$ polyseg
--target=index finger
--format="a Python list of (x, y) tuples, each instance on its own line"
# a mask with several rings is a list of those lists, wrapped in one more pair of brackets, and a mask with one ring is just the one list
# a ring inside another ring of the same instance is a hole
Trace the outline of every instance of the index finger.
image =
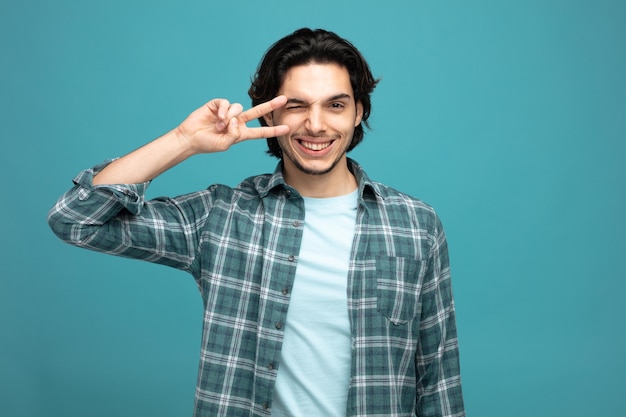
[(249, 109), (243, 112), (238, 116), (245, 124), (249, 121), (257, 119), (283, 106), (287, 103), (287, 98), (283, 95), (278, 96), (271, 100), (260, 104)]

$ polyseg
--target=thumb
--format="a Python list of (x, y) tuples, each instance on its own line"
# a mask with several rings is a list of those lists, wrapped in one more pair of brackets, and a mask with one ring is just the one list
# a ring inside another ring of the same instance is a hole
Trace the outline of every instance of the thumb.
[(227, 132), (229, 136), (233, 137), (235, 142), (238, 142), (241, 136), (239, 125), (239, 120), (236, 118), (238, 117), (234, 117), (230, 119)]

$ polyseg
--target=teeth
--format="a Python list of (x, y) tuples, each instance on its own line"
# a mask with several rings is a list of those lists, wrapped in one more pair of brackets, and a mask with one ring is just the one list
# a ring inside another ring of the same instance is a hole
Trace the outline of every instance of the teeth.
[(330, 142), (321, 143), (317, 143), (307, 142), (301, 141), (302, 146), (306, 148), (311, 150), (318, 151), (325, 149), (330, 146)]

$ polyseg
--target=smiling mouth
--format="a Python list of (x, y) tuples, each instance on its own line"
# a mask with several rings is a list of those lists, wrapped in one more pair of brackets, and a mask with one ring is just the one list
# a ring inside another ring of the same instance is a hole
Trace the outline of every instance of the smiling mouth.
[(299, 144), (305, 148), (314, 151), (320, 151), (325, 149), (331, 146), (332, 142), (332, 141), (320, 143), (318, 142), (307, 142), (302, 140), (298, 140)]

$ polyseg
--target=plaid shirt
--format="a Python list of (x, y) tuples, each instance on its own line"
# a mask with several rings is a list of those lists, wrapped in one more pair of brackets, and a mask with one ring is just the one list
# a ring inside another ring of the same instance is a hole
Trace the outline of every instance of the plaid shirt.
[[(284, 183), (280, 163), (275, 172), (246, 179), (235, 188), (219, 185), (181, 197), (143, 200), (147, 184), (92, 186), (92, 177), (102, 166), (83, 171), (74, 179), (75, 187), (62, 196), (50, 212), (48, 220), (53, 231), (63, 240), (80, 247), (171, 266), (191, 273), (197, 282), (205, 306), (201, 353), (194, 416), (270, 416), (272, 408), (272, 394), (280, 361), (283, 334), (298, 258), (304, 219), (304, 203), (296, 190)], [(352, 341), (351, 377), (348, 389), (347, 416), (465, 416), (461, 390), (457, 338), (446, 240), (440, 221), (433, 209), (419, 201), (369, 179), (357, 163), (350, 160), (350, 166), (360, 186), (356, 228), (348, 273), (348, 304)]]

